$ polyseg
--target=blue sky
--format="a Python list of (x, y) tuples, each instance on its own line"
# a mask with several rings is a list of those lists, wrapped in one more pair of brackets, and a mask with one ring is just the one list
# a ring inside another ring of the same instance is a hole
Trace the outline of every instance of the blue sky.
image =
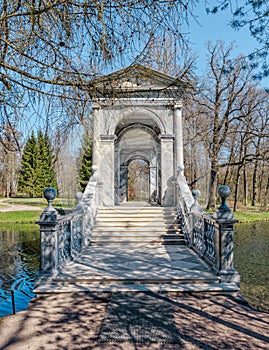
[[(218, 40), (222, 40), (228, 44), (234, 41), (237, 46), (234, 51), (235, 56), (241, 54), (246, 55), (256, 48), (259, 47), (257, 41), (251, 37), (247, 28), (243, 28), (237, 31), (233, 29), (229, 26), (229, 22), (231, 19), (231, 14), (228, 10), (220, 12), (214, 15), (206, 13), (204, 4), (202, 0), (197, 6), (195, 13), (197, 14), (200, 25), (193, 20), (190, 20), (190, 25), (189, 30), (191, 42), (193, 43), (192, 47), (193, 51), (199, 55), (198, 59), (197, 68), (199, 69), (199, 73), (205, 69), (206, 63), (206, 50), (205, 46), (207, 41), (210, 40), (214, 42)], [(261, 85), (269, 87), (269, 78), (262, 80)]]

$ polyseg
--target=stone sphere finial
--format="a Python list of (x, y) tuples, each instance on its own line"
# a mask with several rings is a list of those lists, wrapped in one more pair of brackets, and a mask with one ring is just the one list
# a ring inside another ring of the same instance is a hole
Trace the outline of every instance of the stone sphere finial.
[(98, 168), (97, 165), (92, 165), (91, 169), (93, 174), (97, 171)]
[(218, 195), (222, 198), (225, 198), (225, 202), (227, 198), (231, 193), (231, 191), (229, 187), (225, 185), (220, 185), (218, 188), (217, 193), (218, 191)]
[(75, 197), (77, 203), (79, 203), (81, 200), (83, 196), (83, 193), (81, 191), (77, 191), (79, 192), (76, 192)]
[(202, 212), (202, 209), (198, 202), (198, 198), (201, 196), (201, 192), (198, 190), (194, 189), (193, 191), (192, 189), (192, 194), (194, 201), (194, 202), (191, 207), (191, 212), (195, 212), (200, 213)]
[(233, 218), (233, 216), (231, 210), (227, 204), (226, 201), (229, 196), (231, 193), (231, 191), (229, 187), (225, 185), (220, 185), (218, 188), (217, 192), (219, 196), (221, 199), (221, 204), (218, 209), (217, 218), (220, 219), (224, 219), (229, 220)]
[(56, 197), (57, 193), (56, 189), (52, 187), (47, 187), (43, 192), (43, 194), (48, 203), (48, 208), (47, 206), (46, 211), (54, 211), (57, 210), (53, 208), (52, 203), (53, 201)]
[(193, 191), (192, 189), (192, 195), (195, 201), (199, 200), (197, 199), (200, 198), (201, 194), (202, 193), (198, 190), (194, 189)]

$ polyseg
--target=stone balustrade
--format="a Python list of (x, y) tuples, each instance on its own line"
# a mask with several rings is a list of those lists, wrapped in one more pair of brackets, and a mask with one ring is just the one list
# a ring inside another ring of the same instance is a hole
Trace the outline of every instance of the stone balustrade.
[(184, 234), (187, 245), (192, 249), (204, 260), (205, 260), (220, 277), (222, 282), (235, 282), (239, 284), (240, 278), (237, 272), (234, 268), (233, 249), (233, 242), (234, 224), (238, 221), (235, 220), (231, 211), (226, 202), (226, 200), (230, 193), (229, 186), (220, 186), (218, 189), (218, 194), (221, 198), (222, 202), (215, 215), (209, 215), (203, 211), (198, 202), (200, 192), (196, 190), (192, 191), (193, 199), (191, 204), (190, 199), (190, 194), (180, 190), (185, 188), (185, 181), (180, 176), (178, 183), (179, 188), (178, 211), (179, 220)]
[(101, 185), (96, 172), (97, 169), (93, 166), (93, 174), (83, 194), (80, 192), (76, 194), (77, 204), (75, 208), (68, 214), (63, 214), (52, 206), (53, 201), (56, 196), (56, 190), (53, 188), (48, 188), (44, 190), (44, 196), (48, 202), (48, 207), (43, 211), (37, 224), (40, 224), (41, 242), (40, 277), (37, 282), (41, 279), (45, 279), (54, 276), (61, 271), (62, 267), (69, 261), (77, 257), (89, 245), (99, 202), (99, 194)]

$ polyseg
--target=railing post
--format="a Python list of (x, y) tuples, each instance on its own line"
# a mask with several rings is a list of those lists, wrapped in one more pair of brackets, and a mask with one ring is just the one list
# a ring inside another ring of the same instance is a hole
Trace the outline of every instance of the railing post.
[[(199, 190), (194, 190), (196, 189), (192, 190), (192, 196), (194, 200), (194, 201), (190, 208), (189, 218), (190, 222), (190, 245), (191, 247), (194, 243), (194, 230), (197, 228), (194, 226), (197, 226), (197, 216), (194, 215), (197, 214), (202, 214), (203, 212), (202, 208), (201, 207), (198, 202), (199, 197), (200, 199), (201, 194)], [(203, 221), (202, 224), (204, 227)]]
[(48, 202), (48, 206), (43, 212), (40, 217), (39, 221), (36, 222), (40, 225), (41, 243), (41, 248), (40, 271), (41, 275), (53, 275), (57, 273), (59, 268), (59, 261), (58, 238), (58, 228), (57, 209), (53, 208), (52, 203), (55, 198), (57, 193), (55, 189), (49, 187), (44, 190), (44, 196)]
[(228, 206), (226, 202), (227, 197), (230, 195), (230, 187), (223, 185), (218, 187), (218, 194), (220, 197), (222, 202), (218, 209), (217, 213), (217, 217), (216, 221), (218, 225), (218, 235), (216, 243), (217, 253), (217, 266), (222, 282), (235, 282), (239, 284), (240, 280), (240, 276), (234, 269), (233, 244), (234, 224), (238, 221), (234, 219), (233, 214), (231, 210)]

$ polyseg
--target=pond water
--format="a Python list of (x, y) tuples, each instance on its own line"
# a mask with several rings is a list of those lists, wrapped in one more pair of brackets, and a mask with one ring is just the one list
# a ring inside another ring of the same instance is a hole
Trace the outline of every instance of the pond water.
[(0, 231), (0, 316), (4, 316), (13, 312), (12, 305), (12, 300), (11, 293), (14, 292), (15, 308), (16, 312), (26, 309), (29, 301), (35, 296), (32, 292), (34, 285), (34, 277), (39, 268), (40, 254), (40, 235), (38, 226), (34, 226), (32, 230), (27, 230), (16, 231), (12, 230), (4, 231)]
[[(37, 226), (30, 231), (19, 230), (0, 231), (0, 317), (12, 313), (12, 303), (11, 290), (14, 294), (16, 312), (26, 309), (29, 302), (34, 296), (32, 292), (34, 285), (34, 277), (39, 268), (40, 250), (40, 234)], [(240, 224), (237, 225), (234, 237), (234, 251), (235, 267), (241, 276), (241, 293), (254, 307), (269, 310), (269, 222), (260, 222), (262, 223)]]
[(241, 276), (240, 293), (254, 307), (269, 310), (269, 222), (255, 222), (257, 223), (237, 224), (234, 236), (234, 258), (235, 268)]

